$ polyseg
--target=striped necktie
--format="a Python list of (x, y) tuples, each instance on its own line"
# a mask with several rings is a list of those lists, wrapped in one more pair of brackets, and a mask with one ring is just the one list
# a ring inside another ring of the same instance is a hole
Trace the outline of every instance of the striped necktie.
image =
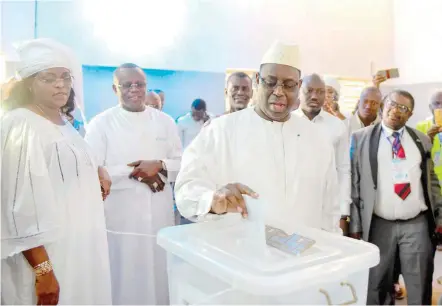
[[(400, 141), (400, 133), (397, 132), (393, 132), (392, 137), (393, 135), (394, 139), (392, 146), (393, 154), (393, 158), (401, 159), (405, 159), (406, 157), (404, 149)], [(397, 195), (403, 200), (405, 200), (411, 192), (411, 187), (410, 183), (397, 183), (399, 184), (394, 184), (394, 190)]]

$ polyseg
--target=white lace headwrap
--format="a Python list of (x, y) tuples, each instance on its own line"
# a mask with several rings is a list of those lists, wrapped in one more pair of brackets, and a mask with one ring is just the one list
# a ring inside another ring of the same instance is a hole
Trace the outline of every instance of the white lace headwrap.
[(74, 79), (73, 86), (75, 93), (75, 100), (76, 110), (80, 112), (82, 119), (85, 123), (83, 96), (83, 89), (82, 66), (77, 60), (72, 50), (66, 46), (54, 40), (46, 38), (40, 38), (24, 42), (17, 45), (17, 51), (19, 58), (19, 62), (17, 66), (15, 79), (20, 80), (26, 78), (47, 69), (59, 67), (69, 69)]

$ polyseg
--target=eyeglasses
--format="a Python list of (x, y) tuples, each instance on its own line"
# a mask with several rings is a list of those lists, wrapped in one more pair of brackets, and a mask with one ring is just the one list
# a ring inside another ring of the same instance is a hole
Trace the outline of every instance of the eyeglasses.
[(61, 80), (65, 86), (70, 85), (68, 86), (72, 85), (73, 81), (73, 76), (69, 75), (67, 76), (63, 76), (62, 78), (58, 78), (50, 76), (37, 76), (36, 78), (43, 83), (50, 85), (54, 85), (59, 80)]
[(401, 113), (406, 113), (410, 111), (411, 111), (411, 109), (405, 105), (399, 104), (396, 102), (391, 100), (387, 100), (386, 105), (390, 108), (398, 108)]
[(287, 92), (292, 91), (293, 91), (298, 87), (299, 83), (300, 82), (292, 81), (288, 81), (282, 82), (274, 80), (266, 80), (260, 76), (259, 78), (262, 84), (268, 89), (274, 91), (277, 87), (281, 86), (283, 90)]
[(147, 84), (143, 82), (130, 83), (128, 82), (129, 83), (117, 84), (116, 86), (121, 89), (128, 90), (132, 88), (132, 87), (136, 88), (140, 88), (141, 89), (146, 88)]

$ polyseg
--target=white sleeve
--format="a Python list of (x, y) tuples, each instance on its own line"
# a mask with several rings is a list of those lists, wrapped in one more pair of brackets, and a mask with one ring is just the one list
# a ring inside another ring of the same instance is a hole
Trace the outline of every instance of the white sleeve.
[(204, 127), (193, 141), (186, 149), (183, 154), (181, 165), (181, 169), (178, 175), (175, 186), (175, 196), (177, 207), (180, 212), (185, 218), (192, 219), (196, 217), (203, 217), (210, 211), (213, 195), (217, 188), (216, 179), (217, 167), (220, 164), (215, 162), (217, 159), (217, 148), (216, 143), (218, 138), (212, 123)]
[(98, 166), (105, 166), (105, 164), (107, 153), (107, 140), (105, 135), (102, 131), (99, 120), (93, 119), (88, 125), (87, 132), (86, 130), (85, 140), (88, 144), (92, 151), (97, 162)]
[(163, 161), (166, 165), (168, 176), (168, 181), (173, 182), (175, 181), (181, 166), (182, 150), (182, 146), (180, 138), (179, 139), (178, 129), (175, 123), (172, 119), (168, 128), (168, 140), (170, 147), (167, 157)]
[(57, 204), (54, 189), (58, 187), (51, 179), (44, 153), (46, 149), (41, 141), (41, 135), (36, 132), (25, 118), (9, 118), (2, 120), (2, 151), (1, 204), (1, 258), (3, 259), (33, 248), (53, 242), (59, 239), (60, 228), (63, 221), (58, 213), (60, 208)]
[(338, 184), (338, 180), (336, 168), (335, 158), (333, 149), (331, 148), (328, 160), (329, 160), (326, 172), (326, 179), (324, 188), (323, 192), (322, 223), (322, 228), (328, 231), (342, 234), (342, 231), (339, 226), (340, 215), (339, 194), (336, 192), (339, 188)]
[(335, 151), (336, 157), (336, 162), (338, 178), (339, 188), (339, 200), (341, 215), (350, 215), (351, 193), (351, 180), (350, 159), (350, 155), (349, 140), (347, 131), (343, 123), (342, 126), (342, 132)]

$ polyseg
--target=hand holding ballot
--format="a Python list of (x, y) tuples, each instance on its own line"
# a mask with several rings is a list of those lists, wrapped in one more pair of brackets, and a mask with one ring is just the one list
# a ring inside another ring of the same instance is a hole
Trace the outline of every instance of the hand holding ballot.
[(258, 194), (251, 189), (247, 186), (239, 183), (234, 183), (232, 184), (228, 184), (222, 187), (214, 193), (211, 208), (211, 212), (218, 214), (223, 214), (229, 212), (240, 212), (245, 219), (248, 215), (248, 213), (243, 195), (248, 195), (254, 198), (258, 198)]

